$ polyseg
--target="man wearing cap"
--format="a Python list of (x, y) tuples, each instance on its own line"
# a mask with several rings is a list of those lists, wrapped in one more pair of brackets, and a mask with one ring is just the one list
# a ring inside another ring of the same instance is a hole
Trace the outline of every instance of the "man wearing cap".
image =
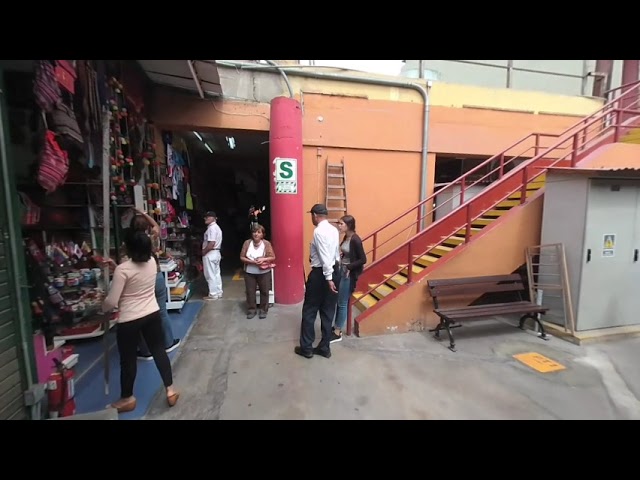
[[(328, 213), (327, 207), (322, 204), (315, 204), (310, 211), (312, 222), (315, 226), (313, 237), (310, 247), (310, 255), (311, 271), (307, 279), (305, 295), (302, 311), (302, 317), (300, 337), (300, 346), (295, 347), (295, 353), (307, 358), (311, 358), (316, 354), (327, 358), (331, 357), (330, 345), (332, 324), (335, 313), (340, 276), (339, 264), (340, 260), (338, 229), (330, 224), (327, 219)], [(312, 344), (315, 339), (315, 321), (320, 312), (322, 338), (315, 349)]]
[(208, 285), (208, 294), (203, 298), (206, 300), (216, 300), (221, 298), (223, 293), (220, 266), (222, 238), (222, 231), (217, 222), (217, 217), (214, 211), (209, 211), (204, 214), (204, 221), (207, 226), (202, 247), (203, 265), (204, 274)]

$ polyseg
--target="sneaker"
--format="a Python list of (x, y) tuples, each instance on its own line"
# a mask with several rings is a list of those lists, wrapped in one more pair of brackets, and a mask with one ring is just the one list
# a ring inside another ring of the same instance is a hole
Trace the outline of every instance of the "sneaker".
[(334, 330), (331, 335), (330, 343), (335, 343), (341, 341), (342, 341), (342, 333), (338, 334), (334, 333), (336, 332)]
[(145, 355), (138, 351), (137, 353), (137, 357), (139, 360), (148, 361), (149, 361), (153, 360), (153, 356), (150, 353)]
[(263, 319), (267, 318), (267, 312), (261, 311), (259, 313), (259, 319)]
[(170, 347), (166, 348), (166, 353), (169, 353), (175, 350), (181, 344), (181, 340), (179, 339), (174, 339), (172, 344)]

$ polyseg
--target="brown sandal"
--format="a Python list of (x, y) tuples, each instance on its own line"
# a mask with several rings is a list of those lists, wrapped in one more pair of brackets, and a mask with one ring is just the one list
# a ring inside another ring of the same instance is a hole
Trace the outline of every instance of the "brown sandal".
[(174, 407), (177, 402), (180, 394), (178, 393), (180, 392), (176, 392), (169, 396), (167, 396), (167, 402), (170, 407)]
[(116, 408), (118, 413), (126, 413), (135, 410), (136, 406), (137, 406), (137, 402), (135, 398), (133, 398), (133, 399), (119, 406), (116, 406), (117, 401), (109, 405), (107, 405), (107, 408)]

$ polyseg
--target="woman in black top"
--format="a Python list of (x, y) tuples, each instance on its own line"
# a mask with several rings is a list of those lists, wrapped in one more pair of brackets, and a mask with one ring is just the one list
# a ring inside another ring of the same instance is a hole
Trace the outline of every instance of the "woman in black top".
[(349, 299), (355, 289), (358, 278), (361, 273), (366, 262), (366, 256), (361, 239), (356, 232), (356, 221), (354, 217), (350, 215), (345, 215), (338, 221), (338, 227), (340, 231), (344, 236), (340, 245), (341, 267), (341, 280), (339, 284), (337, 306), (331, 343), (342, 340), (342, 331), (346, 324), (349, 305)]

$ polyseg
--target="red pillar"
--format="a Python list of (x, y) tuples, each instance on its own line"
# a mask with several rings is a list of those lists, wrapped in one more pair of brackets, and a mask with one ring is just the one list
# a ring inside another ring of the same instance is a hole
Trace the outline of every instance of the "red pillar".
[(301, 302), (304, 297), (304, 278), (303, 261), (305, 249), (303, 243), (303, 227), (304, 211), (302, 189), (302, 110), (298, 101), (285, 97), (277, 97), (271, 101), (270, 124), (270, 200), (272, 241), (276, 256), (276, 267), (274, 271), (275, 303), (289, 305)]

